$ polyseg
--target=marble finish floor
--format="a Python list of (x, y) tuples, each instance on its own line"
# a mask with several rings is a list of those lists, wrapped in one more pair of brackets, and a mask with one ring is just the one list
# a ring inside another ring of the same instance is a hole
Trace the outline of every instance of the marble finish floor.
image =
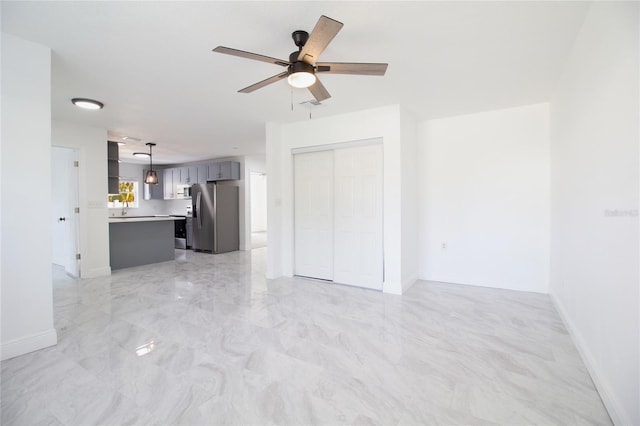
[(253, 249), (266, 247), (267, 245), (267, 235), (266, 231), (262, 231), (264, 232), (252, 232), (251, 237), (251, 248)]
[(6, 425), (252, 424), (257, 425), (357, 424), (522, 425), (612, 424), (568, 333), (546, 295), (418, 281), (403, 297), (302, 279), (264, 280), (266, 247), (246, 252), (212, 255), (181, 251), (176, 261), (116, 271), (110, 277), (82, 280), (58, 278), (54, 284), (55, 319), (59, 345), (1, 362), (1, 424)]

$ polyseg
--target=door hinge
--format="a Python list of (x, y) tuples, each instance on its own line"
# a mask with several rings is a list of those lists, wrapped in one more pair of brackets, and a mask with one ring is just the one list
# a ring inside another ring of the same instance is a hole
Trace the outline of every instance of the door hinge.
[(81, 213), (80, 212), (80, 208), (79, 207), (75, 207), (77, 208), (74, 208), (74, 212), (77, 214)]
[(74, 161), (73, 166), (75, 167), (79, 167), (79, 161)]
[(81, 259), (81, 255), (82, 254), (78, 253), (76, 255), (76, 260), (80, 260)]

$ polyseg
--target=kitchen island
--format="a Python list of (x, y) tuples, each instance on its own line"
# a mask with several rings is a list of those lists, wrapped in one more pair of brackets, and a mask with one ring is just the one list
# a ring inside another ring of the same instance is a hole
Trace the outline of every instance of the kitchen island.
[(112, 270), (126, 268), (171, 260), (175, 260), (174, 229), (174, 221), (181, 218), (166, 216), (122, 216), (122, 217), (109, 217), (110, 265)]

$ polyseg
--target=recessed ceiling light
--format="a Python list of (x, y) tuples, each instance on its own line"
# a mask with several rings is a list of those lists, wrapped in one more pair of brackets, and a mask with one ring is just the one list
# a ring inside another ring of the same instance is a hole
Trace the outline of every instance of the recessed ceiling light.
[(71, 100), (73, 104), (79, 107), (86, 109), (96, 110), (104, 108), (104, 104), (98, 101), (90, 99), (84, 98), (74, 98)]
[(129, 140), (139, 142), (142, 140), (139, 138), (129, 136), (125, 136), (121, 138), (124, 140), (128, 140), (127, 141)]
[(135, 152), (134, 151), (133, 156), (138, 157), (146, 157), (151, 155), (149, 153), (141, 152)]

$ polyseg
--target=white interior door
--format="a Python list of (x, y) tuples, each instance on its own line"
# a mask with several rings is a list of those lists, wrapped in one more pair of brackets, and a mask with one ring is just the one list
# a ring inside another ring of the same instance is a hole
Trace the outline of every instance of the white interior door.
[(333, 187), (333, 151), (321, 151), (317, 152), (295, 154), (294, 159), (294, 231), (295, 257), (294, 262), (296, 275), (328, 280), (333, 280)]
[(334, 282), (381, 290), (383, 281), (383, 235), (382, 162), (383, 156), (381, 144), (377, 144), (334, 150), (335, 181), (334, 186), (335, 199), (334, 204)]
[(52, 147), (52, 259), (53, 263), (63, 266), (68, 274), (79, 277), (79, 261), (75, 258), (78, 251), (77, 214), (74, 209), (78, 206), (78, 182), (77, 169), (74, 165), (77, 155), (76, 151), (70, 148)]

